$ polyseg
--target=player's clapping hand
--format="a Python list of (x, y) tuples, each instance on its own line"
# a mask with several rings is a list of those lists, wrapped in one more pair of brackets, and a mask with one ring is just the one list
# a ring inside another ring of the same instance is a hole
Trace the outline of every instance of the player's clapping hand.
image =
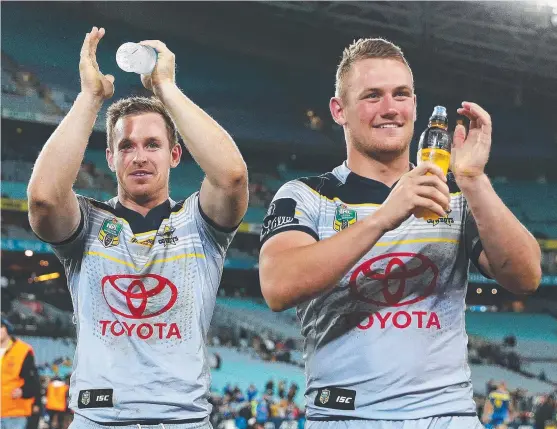
[(157, 95), (158, 90), (165, 84), (175, 84), (175, 56), (173, 52), (171, 52), (163, 42), (156, 40), (148, 40), (140, 42), (140, 44), (151, 47), (157, 51), (157, 61), (154, 69), (151, 74), (141, 74), (141, 80), (145, 88), (152, 91)]
[(446, 212), (450, 206), (450, 196), (449, 189), (446, 183), (446, 178), (441, 168), (430, 162), (425, 162), (402, 176), (381, 207), (377, 210), (375, 217), (384, 231), (389, 231), (396, 228), (412, 214), (421, 209), (427, 209), (432, 211), (442, 217), (446, 217)]
[(488, 161), (491, 145), (492, 124), (490, 116), (484, 109), (475, 103), (467, 102), (462, 102), (462, 108), (457, 109), (458, 113), (467, 117), (470, 121), (468, 135), (463, 125), (457, 125), (455, 129), (453, 140), (453, 146), (451, 152), (451, 171), (454, 173), (457, 184), (460, 179), (472, 178), (480, 176), (484, 173), (485, 167)]
[(100, 70), (96, 58), (96, 51), (99, 42), (105, 34), (104, 28), (93, 27), (91, 32), (87, 33), (81, 49), (79, 67), (82, 93), (86, 93), (102, 100), (109, 99), (114, 93), (114, 77), (111, 75), (103, 75)]

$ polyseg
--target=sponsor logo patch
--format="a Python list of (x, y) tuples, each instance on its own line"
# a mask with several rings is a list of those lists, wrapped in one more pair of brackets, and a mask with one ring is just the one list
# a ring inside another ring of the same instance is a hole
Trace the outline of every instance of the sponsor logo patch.
[(427, 223), (433, 225), (431, 226), (436, 226), (441, 223), (443, 223), (451, 227), (454, 222), (454, 218), (453, 217), (449, 217), (448, 215), (453, 211), (449, 208), (450, 209), (446, 212), (447, 216), (445, 217), (440, 218), (436, 219), (429, 219), (428, 218)]
[(113, 407), (113, 389), (90, 389), (88, 390), (80, 390), (78, 397), (78, 408), (100, 408)]
[(356, 391), (354, 390), (345, 389), (334, 387), (328, 387), (326, 388), (318, 389), (314, 404), (319, 407), (341, 410), (355, 410)]
[(154, 238), (150, 238), (142, 239), (141, 240), (136, 237), (132, 237), (131, 242), (132, 243), (137, 244), (148, 247), (152, 247), (155, 241), (155, 239)]

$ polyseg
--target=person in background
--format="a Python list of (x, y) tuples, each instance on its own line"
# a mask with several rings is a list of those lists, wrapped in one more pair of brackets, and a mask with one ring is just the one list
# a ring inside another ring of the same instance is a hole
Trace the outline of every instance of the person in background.
[(488, 429), (503, 429), (507, 428), (507, 424), (511, 421), (514, 414), (510, 394), (506, 387), (506, 384), (503, 382), (499, 384), (496, 390), (490, 393), (485, 403), (482, 419), (482, 421)]
[[(46, 394), (46, 403), (45, 407), (49, 416), (49, 423), (48, 428), (53, 429), (54, 426), (57, 429), (63, 429), (63, 421), (67, 410), (69, 391), (69, 386), (58, 377), (54, 377), (48, 384)], [(56, 419), (56, 424), (53, 423)]]
[(0, 339), (1, 381), (1, 404), (0, 427), (4, 429), (26, 429), (28, 417), (32, 416), (35, 398), (40, 397), (40, 388), (38, 374), (35, 362), (33, 348), (25, 342), (13, 336), (13, 327), (7, 319), (2, 318), (1, 322)]

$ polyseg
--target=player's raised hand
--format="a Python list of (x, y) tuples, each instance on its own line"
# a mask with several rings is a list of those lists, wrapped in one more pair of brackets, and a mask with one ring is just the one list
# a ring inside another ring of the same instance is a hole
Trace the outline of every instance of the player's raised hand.
[(457, 109), (458, 113), (467, 117), (470, 121), (468, 135), (463, 125), (458, 125), (455, 129), (453, 140), (453, 146), (451, 152), (451, 171), (453, 172), (458, 183), (459, 179), (466, 178), (473, 178), (482, 175), (488, 160), (491, 146), (492, 124), (490, 115), (481, 107), (475, 103), (467, 102), (462, 102), (462, 108)]
[(99, 42), (105, 34), (105, 29), (101, 28), (93, 27), (91, 32), (87, 33), (81, 50), (80, 57), (79, 67), (81, 83), (81, 90), (82, 92), (103, 100), (111, 98), (114, 93), (114, 77), (111, 75), (105, 75), (101, 73), (96, 58), (96, 51)]
[(175, 84), (175, 54), (169, 50), (165, 44), (158, 40), (148, 40), (140, 42), (141, 45), (148, 46), (156, 50), (157, 54), (157, 61), (154, 69), (151, 74), (141, 74), (141, 80), (145, 88), (154, 92), (156, 95), (159, 88), (166, 83)]
[(396, 228), (418, 210), (423, 209), (427, 209), (432, 211), (441, 217), (445, 217), (450, 205), (450, 194), (449, 189), (446, 183), (446, 177), (443, 173), (442, 169), (430, 162), (424, 162), (409, 172), (403, 175), (391, 192), (383, 204), (377, 211), (375, 215), (381, 225), (383, 230), (388, 231)]

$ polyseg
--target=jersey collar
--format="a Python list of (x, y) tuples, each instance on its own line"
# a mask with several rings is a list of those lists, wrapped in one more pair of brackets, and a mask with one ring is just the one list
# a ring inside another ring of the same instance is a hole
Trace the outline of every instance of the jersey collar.
[[(333, 171), (333, 174), (343, 183), (347, 185), (353, 185), (357, 184), (361, 186), (362, 185), (374, 188), (384, 188), (391, 189), (395, 187), (398, 182), (398, 180), (394, 183), (392, 187), (390, 188), (382, 182), (369, 178), (361, 176), (351, 171), (347, 165), (346, 159), (341, 165), (336, 167)], [(410, 170), (414, 169), (415, 165), (410, 162), (409, 164)]]

